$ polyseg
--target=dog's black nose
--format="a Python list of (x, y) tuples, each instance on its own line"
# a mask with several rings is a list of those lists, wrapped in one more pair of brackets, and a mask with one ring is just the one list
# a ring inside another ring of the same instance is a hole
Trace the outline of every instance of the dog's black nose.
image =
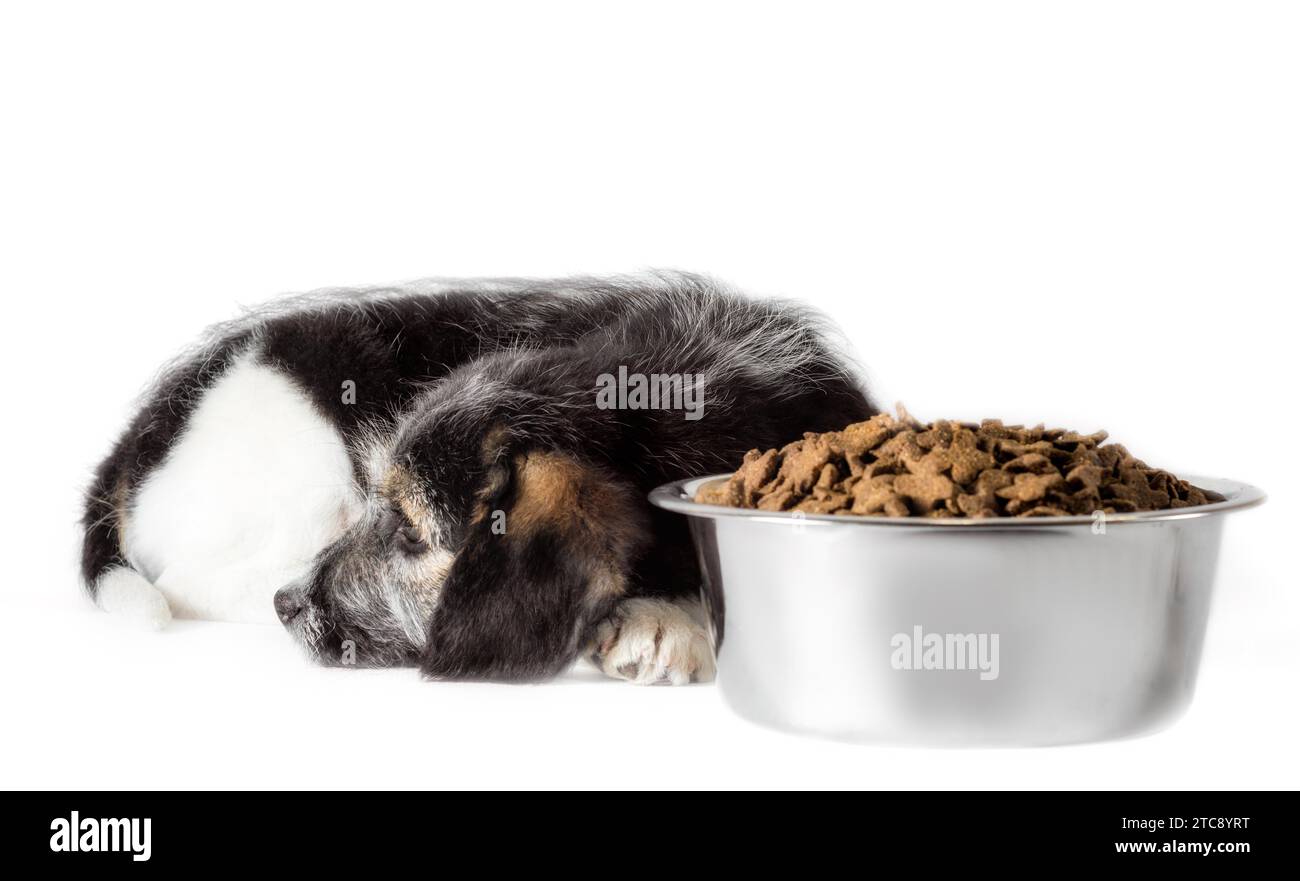
[(293, 587), (285, 587), (276, 592), (274, 599), (274, 604), (277, 615), (283, 624), (288, 625), (301, 613), (305, 605), (305, 597), (302, 591)]

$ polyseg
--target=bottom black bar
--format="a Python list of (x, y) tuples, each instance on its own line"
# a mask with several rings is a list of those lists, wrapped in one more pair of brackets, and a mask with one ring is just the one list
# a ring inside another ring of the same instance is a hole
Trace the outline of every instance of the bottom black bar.
[(1226, 793), (878, 793), (821, 797), (747, 795), (739, 812), (726, 794), (657, 796), (625, 793), (586, 795), (363, 793), (95, 793), (5, 793), (3, 840), (6, 857), (91, 868), (111, 864), (141, 872), (156, 867), (200, 866), (212, 870), (283, 864), (297, 869), (397, 865), (418, 855), (462, 851), (495, 866), (502, 859), (543, 859), (573, 839), (627, 841), (639, 860), (697, 842), (721, 853), (739, 846), (755, 856), (796, 853), (817, 864), (850, 853), (859, 865), (875, 856), (917, 855), (930, 863), (978, 861), (986, 866), (1034, 864), (1043, 858), (1113, 862), (1206, 859), (1224, 867), (1253, 856), (1290, 856), (1296, 815), (1290, 795)]

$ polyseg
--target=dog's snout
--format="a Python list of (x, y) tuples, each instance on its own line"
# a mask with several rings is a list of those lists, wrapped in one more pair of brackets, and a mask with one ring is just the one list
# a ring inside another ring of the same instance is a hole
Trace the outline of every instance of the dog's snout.
[(302, 612), (305, 606), (305, 594), (301, 589), (292, 586), (278, 590), (274, 598), (274, 604), (277, 615), (283, 624), (288, 625)]

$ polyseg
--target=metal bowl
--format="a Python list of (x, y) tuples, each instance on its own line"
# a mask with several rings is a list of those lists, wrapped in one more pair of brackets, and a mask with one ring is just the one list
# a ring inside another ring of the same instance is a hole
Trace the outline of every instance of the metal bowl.
[(1189, 478), (1196, 485), (1225, 495), (1223, 502), (1167, 511), (1075, 517), (941, 520), (771, 513), (695, 503), (695, 491), (714, 476), (667, 484), (650, 493), (651, 503), (688, 516), (705, 578), (705, 599), (713, 618), (719, 650), (719, 683), (726, 701), (744, 718), (774, 727), (843, 739), (931, 745), (1049, 745), (1122, 737), (1158, 728), (1176, 718), (1191, 699), (1204, 636), (1225, 514), (1261, 504), (1265, 493), (1250, 485), (1210, 478)]

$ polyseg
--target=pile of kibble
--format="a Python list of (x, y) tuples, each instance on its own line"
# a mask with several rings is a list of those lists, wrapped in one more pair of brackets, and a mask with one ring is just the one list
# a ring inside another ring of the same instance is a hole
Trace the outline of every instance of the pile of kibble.
[(696, 495), (697, 502), (758, 510), (893, 517), (1023, 517), (1083, 515), (1179, 508), (1223, 500), (1220, 495), (1194, 486), (1168, 472), (1149, 467), (1118, 444), (1105, 444), (1106, 432), (1083, 434), (1067, 430), (1003, 425), (1000, 421), (919, 423), (900, 408), (897, 418), (883, 413), (839, 431), (820, 434), (810, 433), (778, 450), (751, 450), (732, 477), (705, 485)]

